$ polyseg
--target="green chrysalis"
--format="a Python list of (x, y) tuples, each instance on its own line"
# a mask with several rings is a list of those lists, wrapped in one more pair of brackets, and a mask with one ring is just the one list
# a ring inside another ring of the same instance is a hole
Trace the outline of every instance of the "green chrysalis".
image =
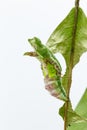
[(62, 86), (61, 73), (61, 69), (62, 71), (60, 64), (56, 58), (52, 53), (46, 46), (42, 44), (40, 40), (38, 38), (34, 37), (35, 38), (31, 39), (28, 40), (33, 47), (35, 51), (36, 52), (27, 52), (23, 55), (27, 55), (35, 57), (41, 62), (41, 68), (44, 76), (45, 88), (49, 91), (51, 95), (59, 99), (66, 101), (67, 99), (67, 98), (64, 88)]

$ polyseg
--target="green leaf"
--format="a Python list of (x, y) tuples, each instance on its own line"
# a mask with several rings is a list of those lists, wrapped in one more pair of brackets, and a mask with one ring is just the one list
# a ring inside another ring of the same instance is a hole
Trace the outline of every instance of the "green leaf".
[(87, 87), (82, 97), (75, 110), (76, 112), (82, 116), (87, 117)]
[[(79, 115), (84, 119), (87, 119), (87, 89), (86, 89), (82, 97), (75, 110), (75, 112)], [(72, 125), (71, 123), (71, 126), (66, 129), (68, 130), (87, 130), (87, 122), (79, 122), (75, 123), (75, 121)]]
[[(54, 31), (51, 35), (47, 42), (48, 43), (46, 43), (50, 50), (54, 53), (60, 52), (64, 57), (66, 62), (66, 72), (62, 80), (62, 83), (65, 89), (67, 90), (67, 86), (69, 81), (68, 77), (70, 76), (69, 74), (71, 73), (70, 70), (71, 69), (79, 62), (80, 58), (80, 57), (83, 53), (87, 51), (87, 19), (84, 13), (81, 8), (78, 8), (78, 13), (76, 17), (76, 8), (73, 8), (67, 16), (59, 25)], [(77, 18), (77, 19), (74, 18), (78, 17)], [(68, 67), (72, 66), (71, 67), (71, 68)]]
[[(77, 114), (77, 112), (73, 110), (70, 102), (68, 104), (67, 116), (67, 120), (68, 119), (66, 123), (67, 125), (67, 127), (72, 125), (73, 123), (76, 124), (80, 122), (81, 123), (82, 123), (86, 122), (87, 124), (87, 118), (84, 117), (79, 114)], [(59, 113), (60, 115), (63, 119), (64, 121), (64, 116), (65, 106), (65, 102), (64, 105), (59, 109)]]
[[(47, 45), (51, 50), (51, 51), (55, 53), (60, 52), (65, 58), (67, 65), (68, 67), (69, 63), (70, 55), (72, 48), (73, 41), (75, 40), (74, 51), (74, 65), (78, 62), (81, 55), (86, 51), (87, 51), (87, 19), (84, 13), (81, 8), (79, 8), (78, 15), (78, 19), (77, 23), (75, 23), (75, 8), (73, 8), (68, 15), (59, 25), (54, 31), (51, 35), (46, 44), (47, 44)], [(78, 24), (76, 26), (76, 35), (73, 37), (74, 34), (73, 33), (75, 24)]]

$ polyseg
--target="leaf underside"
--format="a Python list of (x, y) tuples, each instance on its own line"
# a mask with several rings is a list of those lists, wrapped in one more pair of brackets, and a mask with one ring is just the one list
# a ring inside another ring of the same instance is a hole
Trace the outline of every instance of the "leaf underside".
[[(74, 22), (75, 8), (73, 8), (68, 15), (60, 24), (54, 31), (51, 35), (46, 44), (47, 44), (47, 45), (51, 50), (54, 53), (60, 52), (65, 58), (67, 66), (68, 66), (69, 62), (70, 55), (72, 47), (73, 33), (74, 24), (75, 24)], [(81, 8), (79, 8), (78, 15), (77, 27), (75, 39), (74, 54), (74, 65), (78, 62), (81, 55), (86, 51), (87, 51), (87, 19), (84, 13)]]
[[(73, 48), (73, 53), (74, 53), (72, 58), (73, 62), (73, 67), (78, 63), (82, 54), (87, 51), (87, 19), (84, 13), (80, 7), (78, 11), (78, 16), (77, 23), (75, 23), (75, 8), (73, 8), (67, 16), (59, 25), (54, 31), (51, 35), (47, 42), (48, 43), (46, 43), (50, 50), (54, 53), (60, 52), (64, 57), (66, 62), (66, 68), (67, 66), (66, 72), (63, 78), (63, 85), (67, 91), (67, 85), (68, 79), (67, 79), (69, 72), (68, 67), (69, 69), (70, 63), (70, 59), (72, 51)], [(76, 34), (73, 33), (75, 32), (73, 32), (75, 24), (76, 24)]]

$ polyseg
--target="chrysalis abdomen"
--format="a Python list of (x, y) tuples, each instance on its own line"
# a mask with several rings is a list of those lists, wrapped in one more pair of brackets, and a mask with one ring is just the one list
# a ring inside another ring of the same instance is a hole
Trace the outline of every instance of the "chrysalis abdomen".
[(65, 91), (62, 86), (61, 79), (61, 71), (58, 71), (58, 66), (56, 69), (54, 63), (53, 64), (48, 62), (44, 62), (46, 63), (42, 63), (42, 68), (44, 77), (45, 89), (49, 91), (51, 95), (59, 99), (63, 100), (67, 100)]
[(46, 90), (48, 90), (52, 96), (53, 96), (59, 99), (66, 101), (67, 99), (67, 97), (64, 89), (62, 85), (61, 78), (61, 66), (59, 62), (49, 49), (44, 45), (41, 42), (38, 38), (34, 37), (33, 39), (29, 39), (30, 44), (32, 45), (35, 51), (36, 52), (28, 52), (24, 54), (27, 55), (35, 57), (41, 62), (41, 68), (43, 72), (45, 85)]

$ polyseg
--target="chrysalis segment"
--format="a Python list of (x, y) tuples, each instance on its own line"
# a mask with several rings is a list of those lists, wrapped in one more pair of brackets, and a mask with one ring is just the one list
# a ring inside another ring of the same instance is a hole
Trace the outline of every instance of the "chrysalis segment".
[(41, 63), (41, 67), (44, 77), (45, 86), (46, 90), (48, 90), (52, 96), (53, 96), (59, 99), (66, 101), (67, 99), (67, 98), (64, 88), (62, 87), (61, 78), (61, 69), (62, 71), (60, 64), (56, 58), (48, 48), (42, 44), (40, 40), (38, 38), (34, 37), (33, 39), (29, 39), (30, 44), (32, 45), (35, 51), (36, 52), (26, 52), (25, 55), (33, 56), (37, 58)]
[(67, 101), (65, 100), (67, 100), (65, 91), (63, 87), (62, 88), (61, 78), (59, 73), (57, 73), (57, 70), (56, 70), (54, 65), (50, 64), (50, 65), (46, 63), (43, 63), (42, 65), (43, 69), (44, 81), (45, 85), (45, 89), (49, 91), (51, 95), (59, 99)]
[(35, 38), (31, 39), (28, 40), (35, 50), (36, 54), (37, 52), (38, 58), (40, 61), (41, 62), (50, 62), (51, 64), (55, 64), (55, 69), (57, 66), (57, 70), (60, 74), (62, 69), (60, 63), (58, 61), (52, 53), (46, 46), (42, 44), (40, 40), (38, 38), (34, 37)]

